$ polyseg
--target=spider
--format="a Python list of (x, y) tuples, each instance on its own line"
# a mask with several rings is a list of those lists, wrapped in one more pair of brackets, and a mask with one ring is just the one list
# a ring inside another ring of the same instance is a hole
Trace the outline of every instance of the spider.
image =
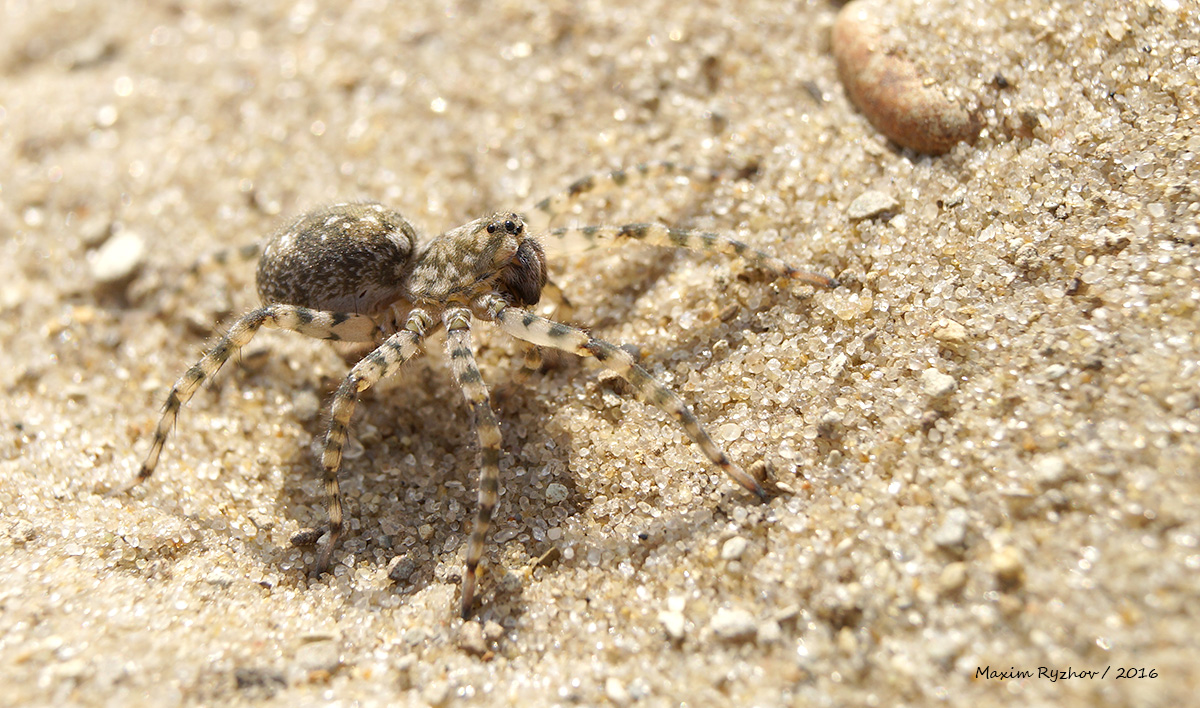
[[(478, 566), (497, 501), (501, 433), (473, 353), (470, 325), (473, 319), (489, 321), (525, 344), (524, 376), (540, 367), (541, 346), (592, 358), (626, 380), (637, 397), (673, 418), (714, 465), (761, 499), (768, 497), (761, 484), (731, 460), (681, 399), (636, 362), (631, 353), (573, 326), (549, 319), (530, 310), (549, 288), (543, 242), (586, 248), (628, 241), (712, 251), (738, 256), (773, 273), (821, 287), (835, 287), (833, 278), (799, 270), (779, 259), (722, 235), (654, 223), (554, 228), (537, 237), (529, 232), (523, 215), (502, 210), (424, 241), (401, 215), (377, 203), (341, 203), (307, 212), (277, 231), (263, 246), (255, 275), (262, 306), (240, 317), (170, 389), (147, 456), (130, 488), (151, 476), (181, 409), (199, 388), (264, 327), (290, 330), (313, 338), (368, 343), (375, 347), (352, 367), (333, 396), (322, 458), (329, 520), (327, 538), (312, 570), (315, 577), (327, 572), (344, 527), (338, 473), (357, 396), (419, 354), (426, 339), (440, 327), (446, 330), (446, 349), (454, 377), (471, 409), (479, 447), (479, 502), (468, 543), (461, 589), (461, 616), (468, 619), (474, 602)], [(668, 163), (651, 163), (579, 179), (563, 192), (536, 204), (533, 211), (549, 219), (565, 212), (582, 195), (664, 174), (698, 175), (698, 171)], [(254, 257), (259, 248), (241, 248), (242, 257)]]

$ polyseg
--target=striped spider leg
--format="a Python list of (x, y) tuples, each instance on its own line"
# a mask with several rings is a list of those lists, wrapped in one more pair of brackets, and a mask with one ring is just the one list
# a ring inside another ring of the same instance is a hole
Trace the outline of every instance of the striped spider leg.
[(180, 377), (169, 392), (159, 421), (155, 428), (150, 449), (130, 487), (136, 486), (150, 477), (156, 468), (166, 441), (177, 420), (180, 411), (204, 382), (214, 376), (223, 365), (251, 341), (260, 328), (265, 327), (294, 331), (309, 337), (334, 341), (369, 342), (377, 338), (378, 326), (371, 318), (359, 314), (318, 310), (287, 304), (275, 303), (252, 311), (238, 319), (229, 329), (201, 358)]
[(629, 383), (638, 399), (657, 408), (676, 421), (710, 461), (743, 487), (765, 500), (768, 494), (757, 481), (734, 463), (712, 438), (687, 405), (672, 391), (636, 362), (629, 352), (606, 341), (593, 337), (581, 329), (547, 319), (527, 310), (513, 306), (493, 295), (486, 295), (477, 302), (475, 312), (477, 317), (495, 322), (508, 334), (522, 341), (568, 352), (583, 357), (594, 357), (599, 363), (620, 376)]
[(710, 184), (723, 178), (723, 172), (665, 161), (644, 162), (630, 168), (590, 174), (575, 180), (564, 190), (541, 200), (528, 209), (528, 213), (538, 228), (547, 227), (558, 217), (572, 210), (577, 203), (587, 196), (597, 196), (618, 189), (628, 189), (646, 181), (668, 177), (686, 178), (691, 183)]
[(472, 416), (479, 444), (479, 480), (478, 505), (466, 551), (466, 564), (462, 581), (460, 608), (462, 617), (468, 617), (473, 603), (477, 578), (476, 571), (482, 556), (485, 540), (499, 496), (499, 464), (502, 440), (499, 426), (490, 405), (488, 390), (475, 361), (470, 332), (471, 313), (467, 308), (455, 307), (447, 310), (442, 318), (447, 332), (446, 348), (454, 376), (472, 410)]
[[(527, 228), (536, 233), (544, 233), (554, 221), (571, 211), (585, 198), (598, 196), (617, 190), (627, 190), (645, 182), (666, 177), (684, 179), (693, 184), (710, 184), (725, 178), (725, 172), (667, 161), (653, 161), (638, 164), (632, 167), (593, 173), (576, 179), (568, 187), (529, 206), (525, 211)], [(543, 358), (542, 346), (526, 343), (524, 347), (523, 365), (513, 379), (520, 385), (541, 369)], [(572, 320), (573, 308), (564, 293), (548, 279), (542, 293), (555, 303), (553, 314), (557, 319)]]

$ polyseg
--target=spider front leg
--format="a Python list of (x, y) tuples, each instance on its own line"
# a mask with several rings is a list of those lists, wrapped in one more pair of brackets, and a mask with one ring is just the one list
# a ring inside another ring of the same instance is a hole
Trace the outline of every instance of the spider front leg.
[(543, 355), (540, 347), (532, 344), (524, 345), (522, 366), (514, 376), (514, 381), (518, 384), (524, 384), (528, 382), (532, 376), (539, 372), (543, 364)]
[(409, 313), (404, 329), (392, 335), (353, 367), (334, 395), (331, 406), (330, 420), (322, 459), (329, 517), (329, 538), (319, 553), (314, 573), (318, 577), (329, 569), (332, 554), (343, 530), (343, 518), (338, 473), (348, 435), (348, 427), (359, 395), (383, 378), (391, 375), (403, 364), (417, 355), (425, 335), (432, 322), (423, 310), (415, 309)]
[(173, 386), (164, 405), (163, 413), (156, 427), (151, 447), (135, 479), (129, 486), (136, 486), (148, 478), (154, 472), (166, 441), (177, 420), (180, 411), (204, 381), (215, 375), (224, 363), (249, 343), (262, 326), (293, 331), (318, 339), (357, 341), (372, 341), (378, 328), (375, 322), (368, 317), (352, 313), (330, 312), (283, 304), (272, 304), (247, 313), (234, 323), (229, 329)]
[(580, 329), (550, 320), (509, 304), (498, 296), (484, 296), (478, 303), (477, 316), (497, 322), (506, 333), (529, 343), (558, 349), (586, 357), (593, 357), (604, 366), (622, 377), (630, 384), (639, 400), (654, 406), (674, 419), (700, 448), (710, 461), (743, 487), (765, 500), (768, 494), (757, 481), (733, 462), (711, 437), (690, 409), (677, 395), (635, 362), (630, 353), (610, 343), (593, 337)]
[(457, 307), (446, 310), (443, 319), (447, 332), (446, 346), (455, 378), (472, 410), (472, 416), (479, 442), (479, 456), (480, 464), (478, 506), (467, 548), (465, 572), (462, 579), (461, 616), (467, 620), (472, 605), (477, 581), (476, 571), (482, 555), (485, 540), (498, 499), (499, 458), (501, 451), (501, 433), (490, 404), (488, 391), (474, 358), (469, 325), (471, 314), (466, 308)]

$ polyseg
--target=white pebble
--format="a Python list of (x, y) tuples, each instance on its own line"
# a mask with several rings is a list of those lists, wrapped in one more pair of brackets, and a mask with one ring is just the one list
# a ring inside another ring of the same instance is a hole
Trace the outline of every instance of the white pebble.
[(933, 398), (941, 398), (950, 395), (955, 390), (957, 383), (954, 378), (935, 369), (931, 368), (924, 371), (921, 376), (921, 382), (923, 391), (929, 396)]
[(756, 643), (763, 645), (776, 643), (782, 640), (782, 629), (779, 623), (773, 619), (766, 621), (757, 628), (757, 632)]
[(740, 558), (747, 549), (749, 544), (747, 540), (739, 536), (735, 536), (727, 540), (723, 545), (719, 556), (724, 560), (736, 560)]
[(757, 624), (755, 618), (747, 611), (736, 609), (719, 609), (710, 622), (710, 627), (716, 636), (729, 642), (745, 641), (755, 637), (757, 633)]
[(458, 639), (458, 647), (467, 653), (477, 656), (482, 656), (489, 650), (485, 641), (483, 627), (479, 624), (475, 622), (466, 622), (461, 628)]
[(940, 341), (952, 343), (958, 343), (966, 340), (967, 336), (967, 331), (963, 325), (953, 320), (947, 319), (939, 319), (933, 326), (931, 333), (934, 338)]
[(443, 680), (436, 680), (425, 687), (421, 692), (421, 699), (431, 706), (440, 706), (446, 704), (450, 697), (451, 693), (449, 684)]
[(964, 587), (968, 579), (966, 565), (961, 562), (956, 562), (948, 565), (943, 569), (939, 576), (938, 585), (940, 592), (944, 594), (951, 594), (959, 591)]
[(130, 277), (141, 266), (145, 252), (145, 243), (141, 237), (130, 231), (120, 231), (107, 240), (103, 245), (94, 252), (90, 261), (90, 271), (93, 278), (97, 283), (106, 285), (118, 283)]
[(220, 587), (226, 588), (231, 586), (235, 580), (233, 576), (221, 569), (213, 569), (205, 578), (206, 583)]
[(848, 207), (847, 214), (851, 220), (860, 220), (874, 217), (892, 211), (898, 206), (898, 202), (889, 194), (875, 190), (868, 190), (855, 199)]
[(605, 693), (607, 697), (614, 705), (623, 706), (630, 704), (632, 697), (619, 680), (613, 677), (610, 677), (605, 680)]
[(1035, 477), (1040, 484), (1047, 487), (1052, 487), (1061, 483), (1066, 478), (1066, 465), (1064, 460), (1056, 455), (1044, 455), (1034, 460), (1032, 467)]
[(954, 548), (962, 546), (965, 541), (969, 518), (968, 512), (961, 508), (955, 508), (948, 511), (941, 526), (933, 533), (932, 540), (938, 546), (944, 548)]
[(686, 621), (684, 617), (680, 612), (672, 611), (663, 611), (658, 614), (657, 618), (670, 638), (676, 641), (682, 640), (685, 635)]

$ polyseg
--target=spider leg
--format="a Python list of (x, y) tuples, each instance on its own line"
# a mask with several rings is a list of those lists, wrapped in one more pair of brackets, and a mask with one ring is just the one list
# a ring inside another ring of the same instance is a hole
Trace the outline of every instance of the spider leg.
[(409, 314), (405, 328), (391, 336), (354, 366), (334, 394), (331, 405), (330, 419), (322, 460), (330, 523), (328, 540), (319, 553), (313, 574), (319, 576), (328, 570), (332, 554), (343, 530), (343, 518), (338, 473), (348, 435), (348, 427), (359, 395), (383, 378), (391, 375), (403, 364), (417, 355), (422, 341), (431, 323), (427, 313), (415, 308)]
[(474, 358), (469, 326), (470, 312), (464, 308), (453, 308), (446, 311), (443, 320), (447, 331), (446, 346), (456, 380), (472, 410), (472, 415), (479, 442), (480, 466), (478, 506), (466, 552), (466, 566), (462, 581), (461, 614), (465, 620), (470, 614), (477, 580), (476, 571), (482, 555), (486, 536), (498, 498), (499, 459), (501, 452), (501, 433), (489, 401), (489, 395)]
[(626, 188), (648, 180), (666, 176), (683, 176), (694, 182), (707, 183), (718, 181), (722, 176), (721, 172), (665, 161), (641, 163), (633, 168), (598, 173), (585, 176), (575, 181), (565, 190), (542, 200), (534, 205), (529, 211), (544, 221), (543, 226), (569, 210), (584, 197), (590, 194), (601, 194), (616, 188)]
[(553, 308), (551, 311), (555, 317), (567, 320), (572, 319), (574, 314), (574, 307), (565, 294), (553, 281), (547, 280), (542, 289), (542, 296), (547, 297), (553, 301)]
[(513, 379), (519, 384), (525, 384), (535, 374), (539, 372), (543, 363), (543, 356), (541, 347), (533, 344), (526, 344), (524, 348), (522, 365)]
[(822, 287), (837, 287), (837, 281), (826, 276), (797, 269), (779, 258), (752, 248), (746, 243), (719, 234), (697, 230), (671, 227), (656, 223), (640, 223), (617, 226), (592, 226), (556, 228), (543, 235), (542, 242), (548, 245), (555, 244), (565, 251), (579, 251), (590, 250), (607, 245), (634, 241), (659, 246), (680, 247), (741, 257), (753, 264), (784, 276)]
[(586, 357), (593, 357), (601, 364), (627, 380), (639, 399), (656, 407), (674, 419), (700, 448), (710, 461), (746, 489), (766, 500), (767, 494), (760, 484), (733, 462), (711, 437), (690, 409), (677, 395), (635, 362), (630, 353), (610, 343), (593, 337), (580, 329), (544, 318), (526, 310), (512, 306), (497, 296), (485, 296), (479, 300), (477, 315), (495, 321), (507, 334), (530, 343), (562, 350)]
[(201, 359), (184, 373), (171, 389), (164, 406), (162, 415), (156, 427), (150, 449), (135, 479), (128, 487), (137, 486), (150, 476), (155, 469), (166, 441), (177, 420), (180, 411), (204, 381), (214, 376), (224, 363), (250, 342), (262, 326), (294, 331), (314, 338), (336, 340), (371, 341), (377, 328), (374, 321), (363, 315), (315, 310), (285, 304), (274, 304), (251, 311), (237, 320), (221, 338), (205, 353)]
[[(574, 316), (574, 307), (560, 287), (551, 280), (547, 280), (542, 289), (542, 297), (552, 301), (551, 307), (544, 307), (539, 310), (547, 315), (557, 319), (570, 321)], [(522, 366), (512, 379), (518, 384), (524, 384), (534, 375), (540, 372), (543, 366), (545, 358), (542, 348), (535, 345), (524, 346)], [(553, 366), (558, 359), (551, 357), (549, 365)]]

